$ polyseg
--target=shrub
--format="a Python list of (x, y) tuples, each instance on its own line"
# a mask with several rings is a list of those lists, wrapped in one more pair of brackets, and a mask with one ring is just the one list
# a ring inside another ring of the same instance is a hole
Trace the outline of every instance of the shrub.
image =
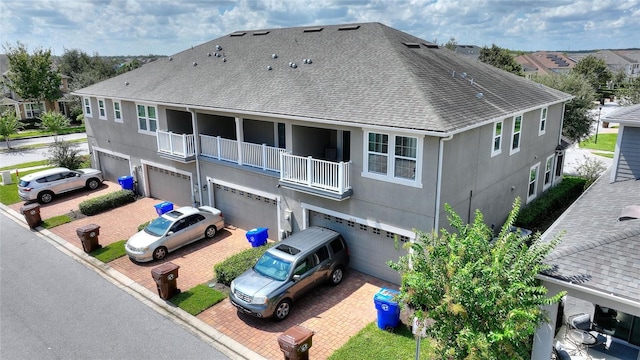
[(253, 266), (260, 257), (275, 243), (271, 244), (267, 243), (266, 245), (245, 250), (226, 259), (222, 262), (215, 265), (214, 270), (215, 276), (218, 282), (228, 286), (230, 285), (232, 280)]
[(139, 225), (137, 228), (137, 230), (138, 232), (144, 229), (151, 221), (148, 221), (144, 223)]
[(133, 192), (129, 190), (120, 190), (110, 193), (84, 201), (79, 204), (79, 209), (84, 215), (91, 216), (106, 211), (134, 202), (136, 198)]
[(50, 165), (64, 167), (74, 170), (79, 168), (83, 162), (83, 158), (79, 155), (80, 151), (78, 144), (68, 141), (55, 138), (57, 139), (49, 146), (49, 150), (47, 156)]
[(562, 182), (549, 190), (529, 204), (520, 211), (514, 224), (515, 226), (529, 229), (535, 232), (538, 231), (543, 232), (567, 208), (581, 195), (585, 188), (586, 180), (579, 177), (564, 177)]

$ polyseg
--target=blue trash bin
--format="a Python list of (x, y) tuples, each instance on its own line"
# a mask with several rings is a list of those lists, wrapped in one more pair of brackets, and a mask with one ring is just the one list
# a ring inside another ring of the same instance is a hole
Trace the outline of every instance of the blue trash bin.
[(398, 303), (394, 299), (395, 296), (399, 294), (399, 291), (386, 288), (383, 288), (374, 295), (374, 301), (377, 312), (377, 324), (378, 328), (389, 331), (391, 331), (400, 323), (400, 308)]
[(156, 213), (160, 216), (165, 213), (170, 211), (173, 210), (173, 203), (169, 202), (164, 202), (154, 205), (155, 209), (156, 209)]
[(268, 236), (268, 228), (264, 228), (260, 227), (262, 228), (256, 228), (249, 230), (246, 234), (247, 240), (251, 243), (252, 247), (258, 247), (263, 245), (266, 244)]
[(127, 190), (133, 190), (133, 176), (122, 176), (118, 178), (118, 181), (122, 188), (122, 189)]

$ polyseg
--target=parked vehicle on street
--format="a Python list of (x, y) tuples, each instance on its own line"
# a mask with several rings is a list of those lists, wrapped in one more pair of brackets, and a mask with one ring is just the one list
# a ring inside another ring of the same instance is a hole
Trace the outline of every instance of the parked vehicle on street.
[(87, 168), (85, 169), (72, 170), (61, 167), (36, 172), (26, 175), (20, 178), (18, 185), (18, 194), (21, 199), (28, 202), (33, 201), (37, 201), (42, 204), (50, 203), (56, 195), (83, 188), (94, 190), (99, 187), (103, 180), (103, 176), (101, 170)]
[(349, 261), (348, 247), (344, 239), (338, 232), (322, 227), (314, 226), (294, 234), (268, 250), (256, 263), (253, 267), (242, 274), (231, 282), (229, 296), (232, 304), (240, 311), (261, 318), (273, 317), (277, 321), (285, 319), (289, 315), (293, 301), (320, 283), (327, 282), (336, 285), (341, 282)]
[(129, 257), (136, 262), (146, 262), (154, 260), (160, 260), (166, 257), (168, 253), (203, 238), (209, 239), (214, 237), (218, 231), (224, 228), (224, 219), (220, 210), (209, 206), (196, 207), (186, 206), (165, 213), (153, 220), (142, 230), (135, 234), (126, 242), (125, 249)]

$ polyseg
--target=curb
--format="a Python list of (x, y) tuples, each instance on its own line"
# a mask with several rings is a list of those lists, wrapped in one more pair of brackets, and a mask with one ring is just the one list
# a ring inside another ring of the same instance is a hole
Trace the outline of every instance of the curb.
[[(58, 250), (73, 258), (132, 296), (139, 300), (150, 308), (183, 327), (231, 359), (238, 360), (246, 359), (253, 360), (261, 360), (266, 359), (199, 319), (167, 301), (162, 300), (159, 296), (106, 264), (96, 259), (47, 229), (39, 226), (31, 231), (48, 242)], [(0, 203), (0, 209), (13, 221), (28, 229), (26, 221), (22, 215), (5, 205)]]

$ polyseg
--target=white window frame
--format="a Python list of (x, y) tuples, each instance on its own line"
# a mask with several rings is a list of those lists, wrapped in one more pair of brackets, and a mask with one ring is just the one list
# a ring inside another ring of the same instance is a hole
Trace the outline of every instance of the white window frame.
[(90, 98), (88, 97), (83, 97), (83, 108), (85, 117), (93, 117), (92, 113), (91, 102)]
[[(45, 107), (44, 102), (25, 102), (27, 103), (23, 103), (24, 107), (25, 113), (26, 118), (34, 118), (36, 117), (35, 110), (36, 110), (40, 111), (38, 115), (44, 112), (45, 111)], [(34, 110), (34, 106), (38, 108)]]
[[(138, 129), (139, 133), (147, 134), (155, 136), (158, 126), (158, 113), (157, 106), (150, 104), (136, 103), (136, 110)], [(149, 109), (154, 108), (155, 118), (149, 118)], [(140, 107), (144, 107), (144, 112), (143, 116), (140, 115)], [(152, 127), (152, 121), (155, 122), (155, 130), (150, 130)], [(141, 124), (143, 120), (146, 128), (141, 128)]]
[(120, 101), (116, 100), (113, 100), (112, 102), (114, 114), (114, 121), (116, 122), (123, 123), (122, 109), (122, 105)]
[[(528, 173), (528, 177), (527, 196), (527, 203), (528, 203), (535, 199), (537, 195), (537, 188), (539, 176), (539, 172), (540, 164), (539, 162), (531, 167)], [(532, 180), (532, 175), (533, 171), (535, 171), (534, 177)], [(531, 190), (533, 185), (533, 193)]]
[(541, 109), (541, 113), (539, 126), (538, 131), (539, 129), (538, 135), (540, 136), (545, 134), (546, 133), (546, 129), (548, 113), (548, 108), (546, 107)]
[[(362, 177), (408, 186), (421, 188), (422, 163), (423, 159), (422, 152), (424, 138), (414, 134), (402, 133), (391, 133), (374, 130), (365, 130), (363, 140), (363, 168)], [(415, 158), (407, 157), (400, 155), (396, 155), (395, 151), (396, 145), (396, 137), (410, 138), (415, 139), (416, 146), (415, 150), (416, 154)], [(409, 159), (415, 162), (414, 179), (410, 179), (402, 177), (395, 177), (396, 160)], [(386, 147), (386, 152), (381, 152), (369, 151), (369, 134), (375, 134), (386, 135), (388, 140)], [(386, 157), (386, 173), (375, 173), (369, 171), (369, 154), (374, 154)]]
[[(512, 126), (512, 134), (511, 139), (510, 156), (520, 151), (522, 139), (522, 134), (523, 119), (523, 115), (518, 115), (513, 117)], [(516, 132), (516, 127), (517, 119), (519, 119), (520, 125), (518, 130)], [(517, 137), (517, 145), (516, 147), (516, 138)]]
[(105, 99), (101, 98), (97, 98), (98, 110), (99, 119), (103, 120), (107, 120), (106, 103)]
[(554, 162), (555, 155), (551, 155), (549, 156), (548, 156), (545, 162), (545, 167), (543, 185), (543, 190), (545, 190), (549, 188), (553, 183), (554, 175), (555, 171)]
[[(493, 130), (492, 145), (491, 157), (501, 154), (502, 148), (502, 142), (504, 130), (504, 125), (503, 121), (498, 121), (493, 124)], [(498, 133), (498, 125), (500, 128), (500, 133)], [(497, 150), (496, 147), (496, 141), (497, 143)]]

